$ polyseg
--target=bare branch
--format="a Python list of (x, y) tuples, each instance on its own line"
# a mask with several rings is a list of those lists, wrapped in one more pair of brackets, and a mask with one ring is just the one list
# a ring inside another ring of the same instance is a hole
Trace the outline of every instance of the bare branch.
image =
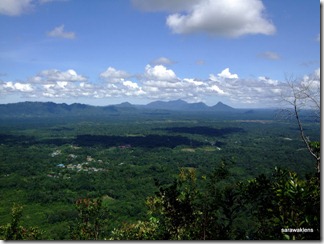
[(302, 108), (314, 109), (317, 118), (320, 118), (320, 87), (315, 85), (314, 84), (314, 80), (306, 80), (299, 82), (292, 76), (288, 77), (290, 78), (286, 78), (287, 89), (285, 94), (281, 93), (281, 98), (283, 102), (291, 106), (292, 106), (293, 110), (283, 109), (283, 112), (290, 116), (292, 115), (296, 118), (301, 137), (307, 148), (312, 157), (316, 159), (317, 164), (317, 168), (318, 174), (320, 171), (320, 155), (318, 155), (311, 146), (311, 142), (307, 136), (305, 135), (301, 119), (300, 118), (300, 112)]
[(317, 160), (319, 160), (319, 159), (316, 154), (315, 154), (310, 146), (310, 140), (305, 136), (303, 126), (302, 128), (302, 124), (300, 120), (299, 114), (296, 103), (294, 105), (295, 116), (297, 121), (301, 136), (302, 139), (306, 145), (308, 150), (313, 157)]

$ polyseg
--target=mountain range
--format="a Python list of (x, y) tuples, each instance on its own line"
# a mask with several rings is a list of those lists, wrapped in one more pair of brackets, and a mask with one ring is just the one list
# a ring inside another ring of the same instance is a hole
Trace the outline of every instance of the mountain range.
[(215, 106), (208, 106), (202, 102), (194, 103), (189, 103), (180, 99), (179, 100), (167, 101), (158, 101), (152, 102), (146, 105), (136, 105), (126, 102), (120, 104), (104, 106), (95, 106), (77, 103), (74, 103), (70, 105), (64, 103), (44, 102), (23, 102), (7, 104), (0, 104), (0, 117), (6, 117), (19, 116), (26, 117), (55, 115), (60, 116), (72, 115), (76, 116), (87, 115), (87, 116), (105, 114), (113, 114), (125, 112), (148, 111), (188, 111), (186, 112), (195, 111), (226, 112), (235, 111), (235, 109), (219, 101)]
[(221, 102), (219, 102), (215, 105), (211, 107), (202, 102), (194, 103), (188, 103), (180, 99), (179, 100), (167, 101), (169, 102), (162, 101), (158, 101), (152, 102), (150, 103), (145, 106), (146, 108), (155, 109), (167, 110), (184, 111), (231, 111), (235, 109)]

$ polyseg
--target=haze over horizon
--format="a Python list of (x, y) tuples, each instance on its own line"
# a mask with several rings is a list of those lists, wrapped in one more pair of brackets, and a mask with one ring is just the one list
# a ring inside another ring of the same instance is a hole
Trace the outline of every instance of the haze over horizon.
[(210, 108), (216, 106), (223, 106), (228, 107), (232, 109), (277, 109), (279, 108), (274, 106), (272, 107), (259, 107), (255, 108), (251, 107), (250, 108), (238, 107), (233, 107), (226, 104), (221, 101), (216, 102), (213, 104), (209, 104), (209, 105), (203, 102), (188, 102), (182, 99), (177, 99), (175, 100), (169, 100), (165, 101), (159, 100), (151, 101), (147, 103), (133, 103), (126, 101), (116, 103), (106, 104), (98, 104), (100, 105), (77, 102), (58, 102), (47, 100), (49, 101), (32, 101), (34, 100), (26, 101), (21, 101), (10, 103), (0, 103), (0, 105), (20, 104), (27, 103), (45, 103), (43, 104), (49, 103), (53, 103), (58, 105), (61, 104), (71, 105), (75, 104), (79, 104), (89, 106), (107, 107), (110, 106), (132, 106), (136, 107), (137, 106), (141, 106), (145, 107), (148, 105), (156, 103), (161, 103), (159, 102), (165, 103), (166, 106), (171, 103), (171, 104), (174, 103), (179, 102), (177, 101), (183, 102), (190, 106), (190, 105), (194, 105), (201, 104), (206, 106)]
[(313, 1), (233, 0), (179, 0), (175, 1), (151, 0), (90, 1), (60, 0), (0, 0), (0, 27), (2, 31), (0, 43), (0, 104), (12, 103), (24, 101), (51, 101), (57, 103), (79, 103), (102, 106), (127, 102), (134, 104), (146, 104), (158, 100), (167, 101), (181, 99), (189, 103), (202, 102), (211, 106), (221, 102), (235, 108), (250, 108), (279, 107), (280, 95), (285, 90), (285, 79), (291, 75), (304, 84), (312, 83), (316, 86), (320, 86), (320, 2)]

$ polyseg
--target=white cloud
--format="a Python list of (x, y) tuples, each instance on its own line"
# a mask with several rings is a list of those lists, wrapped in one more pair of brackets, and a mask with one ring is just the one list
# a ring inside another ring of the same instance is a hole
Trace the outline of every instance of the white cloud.
[(198, 0), (166, 0), (132, 0), (133, 5), (138, 8), (144, 11), (162, 11), (173, 12), (178, 11), (189, 10), (192, 6), (193, 5), (200, 1)]
[(280, 95), (282, 91), (282, 89), (278, 88), (275, 88), (271, 89), (272, 92), (278, 95)]
[(76, 70), (70, 69), (66, 71), (61, 71), (54, 69), (50, 70), (45, 70), (32, 77), (28, 78), (25, 82), (0, 82), (0, 94), (11, 95), (17, 93), (24, 95), (24, 97), (29, 97), (41, 99), (44, 98), (73, 98), (83, 96), (92, 96), (93, 91), (98, 88), (90, 84), (89, 84), (84, 76), (77, 74)]
[(278, 60), (280, 59), (280, 55), (275, 52), (269, 51), (265, 51), (267, 52), (260, 53), (258, 56), (265, 59), (272, 60)]
[(35, 9), (38, 5), (57, 1), (69, 1), (67, 0), (0, 0), (0, 14), (11, 16), (19, 16), (23, 14), (28, 13)]
[(320, 79), (320, 75), (321, 71), (320, 73), (320, 68), (319, 68), (315, 70), (314, 73), (316, 79)]
[(211, 35), (229, 37), (233, 38), (249, 34), (261, 34), (270, 35), (275, 33), (276, 29), (274, 25), (270, 21), (266, 19), (264, 14), (265, 8), (261, 0), (212, 0), (200, 0), (194, 2), (188, 11), (188, 2), (186, 5), (187, 10), (183, 13), (178, 13), (172, 14), (167, 17), (166, 23), (172, 31), (173, 33), (180, 34), (201, 33), (199, 32), (207, 33)]
[(75, 82), (87, 81), (86, 77), (79, 75), (72, 69), (70, 69), (66, 71), (60, 71), (56, 69), (52, 69), (50, 70), (46, 70), (42, 71), (37, 75), (31, 78), (30, 79), (31, 82), (36, 83), (49, 83), (62, 81)]
[(139, 89), (139, 87), (137, 83), (130, 81), (125, 81), (124, 80), (123, 85), (132, 89)]
[(65, 89), (68, 84), (68, 82), (64, 81), (58, 81), (57, 84), (58, 87), (64, 89)]
[(152, 61), (151, 63), (154, 65), (170, 65), (174, 63), (173, 61), (165, 57), (161, 57), (159, 58), (158, 58)]
[(55, 98), (62, 98), (83, 96), (91, 89), (94, 87), (91, 84), (87, 83), (87, 78), (83, 76), (78, 74), (75, 70), (71, 69), (65, 71), (61, 71), (56, 69), (52, 69), (50, 70), (46, 70), (42, 71), (38, 74), (28, 79), (28, 82), (32, 84), (34, 89), (33, 94), (39, 96)]
[(225, 69), (217, 75), (210, 74), (209, 79), (209, 89), (214, 91), (219, 95), (225, 96), (236, 105), (244, 107), (244, 104), (250, 106), (261, 106), (265, 107), (270, 106), (280, 106), (279, 102), (283, 87), (283, 82), (269, 78), (270, 77), (261, 76), (256, 79), (245, 79), (239, 78), (239, 76), (235, 74), (234, 75), (229, 72), (229, 69)]
[[(316, 113), (320, 113), (321, 99), (321, 86), (320, 73), (320, 69), (318, 68), (311, 73), (300, 78), (297, 78), (293, 76), (286, 78), (287, 82), (288, 80), (290, 84), (284, 83), (281, 93), (282, 96), (285, 97), (285, 100), (290, 102), (291, 104), (296, 102), (299, 109), (302, 108), (308, 108), (315, 109)], [(320, 114), (315, 115), (320, 117)], [(297, 95), (297, 101), (295, 99)]]
[(47, 32), (47, 36), (52, 37), (62, 38), (67, 39), (74, 39), (76, 36), (74, 32), (68, 32), (64, 31), (64, 25), (60, 25), (62, 26), (55, 27), (52, 31)]
[(40, 4), (44, 4), (54, 2), (66, 2), (70, 0), (38, 0)]
[(104, 72), (100, 73), (100, 78), (106, 83), (99, 85), (94, 93), (94, 97), (102, 98), (103, 97), (125, 97), (130, 96), (139, 97), (145, 94), (142, 88), (137, 83), (130, 80), (125, 80), (133, 76), (122, 70), (118, 70), (112, 67), (108, 67)]
[(231, 74), (229, 70), (229, 68), (224, 69), (220, 74), (219, 72), (218, 77), (224, 78), (227, 79), (238, 79), (238, 75), (236, 74)]
[(12, 16), (18, 16), (33, 9), (34, 5), (32, 0), (1, 0), (0, 3), (0, 14), (2, 14)]
[(189, 83), (187, 84), (192, 84), (194, 86), (203, 86), (204, 84), (204, 82), (194, 79), (190, 78), (184, 78), (183, 81)]
[(164, 11), (174, 13), (167, 17), (166, 23), (173, 32), (179, 34), (183, 34), (198, 33), (202, 32), (217, 36), (233, 37), (233, 38), (249, 34), (261, 34), (270, 35), (275, 33), (276, 29), (272, 22), (266, 18), (265, 8), (261, 0), (178, 0), (174, 1), (156, 0), (132, 0), (134, 6), (144, 11)]
[(176, 75), (175, 74), (171, 69), (167, 69), (165, 66), (161, 65), (157, 65), (153, 67), (150, 65), (146, 65), (145, 70), (145, 77), (152, 80), (167, 81), (176, 81), (177, 79)]
[[(100, 74), (101, 82), (91, 83), (83, 76), (71, 69), (64, 71), (54, 69), (41, 71), (36, 75), (24, 81), (15, 82), (11, 81), (0, 81), (0, 98), (12, 95), (42, 99), (52, 98), (59, 99), (75, 99), (81, 97), (86, 97), (87, 99), (106, 98), (141, 98), (153, 100), (160, 100), (183, 99), (190, 101), (222, 100), (231, 101), (233, 105), (240, 107), (244, 107), (244, 103), (250, 106), (281, 106), (279, 102), (281, 94), (285, 93), (285, 82), (273, 79), (269, 77), (263, 76), (247, 79), (240, 78), (238, 74), (232, 74), (228, 67), (216, 74), (210, 74), (208, 79), (186, 78), (177, 77), (173, 70), (169, 69), (162, 65), (151, 66), (147, 65), (142, 75), (134, 76), (124, 71), (109, 67)], [(299, 85), (308, 87), (316, 92), (320, 86), (320, 69), (316, 69), (313, 73), (304, 76), (298, 79)]]
[(257, 78), (261, 81), (262, 81), (266, 84), (272, 85), (276, 85), (280, 82), (278, 80), (274, 80), (269, 78), (270, 77), (261, 76)]
[(30, 85), (32, 84), (25, 84), (17, 82), (18, 83), (9, 82), (7, 82), (3, 84), (3, 88), (8, 89), (12, 91), (28, 92), (32, 92), (33, 90), (32, 86)]
[(121, 70), (116, 70), (116, 69), (112, 67), (108, 67), (106, 71), (102, 72), (100, 75), (101, 78), (109, 82), (122, 82), (127, 78), (131, 76), (126, 72)]
[(302, 86), (307, 87), (310, 89), (320, 91), (320, 84), (321, 86), (320, 77), (320, 68), (318, 68), (312, 73), (308, 75), (304, 75), (302, 79), (301, 84)]
[(228, 67), (216, 75), (210, 74), (210, 79), (206, 80), (187, 78), (181, 78), (177, 77), (174, 71), (161, 65), (152, 66), (147, 65), (143, 74), (138, 81), (135, 76), (130, 75), (126, 72), (110, 67), (99, 75), (103, 81), (100, 83), (89, 83), (85, 77), (79, 74), (74, 70), (60, 71), (55, 69), (42, 71), (38, 74), (30, 78), (25, 82), (0, 82), (0, 93), (4, 95), (18, 93), (23, 94), (28, 97), (64, 99), (67, 98), (71, 99), (80, 97), (97, 98), (103, 98), (108, 97), (112, 98), (133, 97), (151, 99), (177, 99), (181, 98), (190, 101), (201, 101), (207, 98), (225, 96), (231, 100), (240, 103), (253, 103), (274, 95), (278, 88), (275, 82), (268, 78), (262, 77), (256, 80), (247, 80), (239, 79), (237, 74), (231, 74)]
[(162, 65), (157, 65), (153, 67), (148, 64), (145, 68), (145, 72), (142, 78), (142, 87), (146, 97), (152, 99), (169, 99), (188, 98), (192, 100), (195, 95), (205, 89), (206, 85), (204, 82), (199, 80), (190, 78), (186, 78), (182, 79), (176, 76), (175, 72), (173, 70), (169, 69)]
[(19, 83), (20, 82), (14, 84), (14, 85), (17, 90), (24, 92), (32, 92), (33, 90), (32, 86), (30, 85), (32, 84), (27, 84)]
[(212, 91), (214, 91), (219, 94), (224, 95), (228, 93), (226, 93), (216, 85), (212, 85), (212, 86), (208, 88)]

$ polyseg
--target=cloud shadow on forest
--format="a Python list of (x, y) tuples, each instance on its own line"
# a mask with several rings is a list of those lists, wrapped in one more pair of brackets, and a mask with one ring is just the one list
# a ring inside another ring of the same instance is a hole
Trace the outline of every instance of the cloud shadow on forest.
[(185, 145), (193, 147), (197, 147), (206, 145), (205, 143), (195, 140), (190, 139), (186, 137), (180, 136), (151, 135), (143, 136), (134, 136), (130, 137), (126, 136), (113, 136), (91, 135), (78, 135), (75, 141), (76, 144), (80, 146), (103, 146), (108, 147), (119, 146), (123, 146), (127, 145), (133, 147), (154, 148), (163, 147), (174, 148), (181, 145)]
[(218, 129), (210, 127), (202, 126), (196, 126), (192, 127), (173, 127), (161, 128), (155, 130), (162, 130), (167, 131), (170, 133), (176, 133), (195, 134), (207, 136), (223, 137), (226, 135), (234, 133), (240, 133), (245, 132), (245, 130), (241, 128), (237, 127), (229, 127)]

